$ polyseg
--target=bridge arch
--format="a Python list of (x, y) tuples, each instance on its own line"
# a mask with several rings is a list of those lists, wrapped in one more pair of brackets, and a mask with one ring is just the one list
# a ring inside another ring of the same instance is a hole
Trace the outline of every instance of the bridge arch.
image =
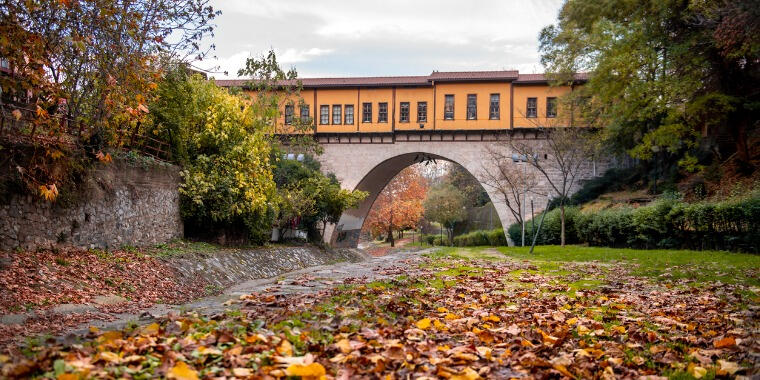
[[(453, 141), (443, 142), (419, 141), (415, 142), (398, 142), (387, 144), (323, 144), (324, 152), (319, 158), (325, 171), (334, 173), (344, 188), (361, 190), (369, 192), (369, 196), (355, 209), (346, 210), (337, 224), (328, 227), (325, 232), (325, 240), (336, 247), (356, 247), (362, 226), (376, 198), (393, 177), (403, 169), (413, 164), (429, 159), (443, 160), (457, 163), (479, 180), (479, 175), (491, 163), (487, 160), (486, 145), (494, 142)], [(482, 184), (495, 208), (505, 231), (514, 221), (512, 215), (493, 189)], [(506, 150), (506, 144), (502, 142), (493, 146)]]

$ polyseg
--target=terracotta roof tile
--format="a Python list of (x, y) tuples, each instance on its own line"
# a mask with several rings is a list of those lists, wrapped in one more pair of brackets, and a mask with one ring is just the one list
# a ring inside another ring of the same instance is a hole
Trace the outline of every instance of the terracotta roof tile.
[[(547, 82), (548, 80), (545, 74), (541, 73), (542, 74), (520, 74), (515, 82), (516, 83), (540, 83)], [(575, 81), (584, 81), (588, 80), (588, 73), (577, 73), (573, 75)]]
[[(545, 74), (520, 74), (515, 69), (505, 71), (491, 71), (433, 72), (428, 76), (397, 76), (375, 77), (353, 77), (331, 78), (304, 78), (300, 79), (303, 86), (307, 88), (354, 87), (414, 86), (430, 86), (433, 81), (493, 81), (497, 80), (514, 81), (518, 83), (539, 83), (547, 81)], [(250, 80), (242, 79), (225, 79), (215, 81), (217, 85), (224, 87), (241, 87), (247, 84)], [(575, 79), (579, 81), (585, 81), (589, 76), (585, 73), (578, 73)], [(283, 81), (282, 85), (294, 85), (295, 81)]]
[(506, 71), (474, 71), (452, 72), (443, 72), (435, 71), (429, 76), (430, 80), (443, 81), (473, 81), (496, 80), (513, 80), (518, 78), (518, 71), (514, 70), (510, 70)]

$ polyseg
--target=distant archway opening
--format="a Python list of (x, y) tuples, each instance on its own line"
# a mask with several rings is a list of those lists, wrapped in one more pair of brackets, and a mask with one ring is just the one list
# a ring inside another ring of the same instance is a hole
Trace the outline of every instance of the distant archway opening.
[[(476, 173), (481, 168), (469, 168), (445, 156), (424, 152), (411, 152), (398, 155), (381, 162), (369, 171), (358, 184), (355, 189), (365, 191), (369, 193), (368, 197), (356, 208), (345, 211), (336, 225), (330, 240), (331, 245), (335, 247), (348, 247), (355, 248), (358, 244), (362, 227), (372, 206), (380, 193), (395, 176), (405, 168), (411, 165), (429, 160), (446, 161), (459, 165), (476, 178)], [(496, 215), (497, 219), (504, 220), (503, 215)], [(494, 200), (492, 194), (488, 194), (490, 201)]]

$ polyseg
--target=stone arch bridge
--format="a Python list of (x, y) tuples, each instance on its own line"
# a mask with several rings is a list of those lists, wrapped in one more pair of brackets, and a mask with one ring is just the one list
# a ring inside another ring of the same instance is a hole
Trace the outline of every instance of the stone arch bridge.
[[(315, 136), (324, 149), (324, 153), (318, 157), (324, 171), (334, 173), (340, 181), (343, 188), (367, 191), (370, 195), (355, 209), (346, 210), (337, 224), (327, 226), (324, 239), (336, 247), (356, 247), (364, 220), (378, 195), (392, 178), (406, 167), (425, 159), (445, 160), (458, 163), (479, 180), (484, 169), (495, 168), (494, 163), (490, 162), (487, 150), (489, 146), (508, 156), (512, 154), (509, 139), (523, 140), (525, 144), (534, 144), (539, 153), (546, 139), (535, 129), (516, 129), (495, 131), (396, 131), (392, 133), (372, 134), (338, 134), (320, 133)], [(502, 225), (505, 231), (515, 220), (502, 199), (493, 189), (481, 183), (495, 206)], [(577, 190), (581, 181), (603, 172), (602, 165), (593, 162), (589, 162), (576, 182), (573, 191)], [(535, 194), (550, 194), (550, 186), (544, 177), (539, 174), (537, 187), (530, 190)], [(542, 210), (547, 202), (547, 197), (534, 197), (536, 210)], [(514, 163), (516, 170), (536, 170), (525, 163)]]

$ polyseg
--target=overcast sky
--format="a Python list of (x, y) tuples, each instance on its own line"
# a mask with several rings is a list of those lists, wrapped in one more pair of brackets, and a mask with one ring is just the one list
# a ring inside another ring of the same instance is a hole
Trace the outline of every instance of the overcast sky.
[(219, 66), (221, 71), (228, 71), (229, 75), (215, 74), (217, 78), (233, 78), (248, 56), (260, 56), (272, 48), (283, 66), (297, 68), (300, 77), (427, 75), (433, 70), (450, 71), (516, 69), (523, 73), (542, 72), (538, 51), (538, 35), (542, 27), (555, 22), (562, 0), (424, 0), (385, 0), (379, 1), (347, 0), (211, 0), (214, 7), (224, 12), (216, 20), (217, 27), (214, 39), (217, 59), (204, 62), (201, 67)]

